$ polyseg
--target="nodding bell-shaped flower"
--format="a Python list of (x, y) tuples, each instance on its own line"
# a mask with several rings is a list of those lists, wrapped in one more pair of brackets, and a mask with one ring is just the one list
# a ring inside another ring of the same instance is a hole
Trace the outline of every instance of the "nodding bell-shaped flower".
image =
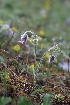
[(26, 44), (28, 37), (28, 36), (25, 32), (22, 36), (21, 34), (21, 41), (18, 41), (19, 43)]
[(49, 62), (49, 63), (53, 64), (55, 59), (55, 56), (54, 55), (50, 55)]

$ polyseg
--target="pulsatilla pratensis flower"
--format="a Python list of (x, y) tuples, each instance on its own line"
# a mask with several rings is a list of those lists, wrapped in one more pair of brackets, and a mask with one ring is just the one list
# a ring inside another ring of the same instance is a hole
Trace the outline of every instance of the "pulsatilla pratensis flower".
[(28, 37), (28, 36), (25, 32), (22, 36), (21, 34), (21, 41), (18, 41), (19, 43), (26, 44)]
[(49, 62), (50, 63), (52, 63), (53, 65), (55, 58), (55, 56), (54, 55), (50, 55)]

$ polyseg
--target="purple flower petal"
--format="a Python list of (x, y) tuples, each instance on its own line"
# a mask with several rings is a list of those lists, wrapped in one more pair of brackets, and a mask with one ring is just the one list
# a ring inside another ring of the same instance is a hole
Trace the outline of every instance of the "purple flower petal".
[(55, 56), (53, 55), (51, 55), (49, 59), (49, 62), (53, 64), (55, 59)]
[(22, 43), (22, 41), (18, 41), (18, 43)]

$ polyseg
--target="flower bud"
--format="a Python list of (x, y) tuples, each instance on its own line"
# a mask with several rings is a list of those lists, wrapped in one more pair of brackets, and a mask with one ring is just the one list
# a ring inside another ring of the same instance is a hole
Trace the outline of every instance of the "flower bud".
[(54, 55), (50, 55), (49, 62), (50, 63), (52, 63), (53, 65), (55, 58), (55, 56)]
[(24, 33), (25, 34), (21, 35), (21, 41), (18, 41), (19, 43), (26, 44), (28, 37), (28, 35)]

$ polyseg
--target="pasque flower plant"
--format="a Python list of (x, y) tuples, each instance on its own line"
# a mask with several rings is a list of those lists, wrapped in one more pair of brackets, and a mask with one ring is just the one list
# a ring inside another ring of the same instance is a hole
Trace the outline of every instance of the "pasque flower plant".
[[(38, 43), (38, 42), (41, 38), (33, 32), (31, 31), (26, 31), (25, 33), (21, 35), (21, 40), (17, 42), (24, 44), (25, 46), (27, 42), (28, 39), (33, 45), (34, 47), (34, 66), (33, 70), (34, 78), (35, 80), (36, 73), (35, 75), (36, 67), (36, 51)], [(31, 33), (32, 34), (31, 37), (32, 40), (29, 40), (28, 33)]]
[(36, 53), (38, 42), (41, 38), (33, 32), (31, 31), (27, 31), (22, 35), (21, 36), (21, 40), (17, 42), (24, 44), (24, 46), (27, 42), (28, 39), (29, 41), (28, 33), (29, 33), (33, 34), (31, 35), (32, 41), (30, 41), (34, 46), (34, 69), (33, 67), (34, 80), (36, 78), (37, 74), (38, 71), (41, 66), (42, 62), (44, 58), (47, 53), (50, 53), (49, 63), (52, 63), (53, 64), (56, 57), (51, 53), (54, 53), (54, 55), (57, 51), (57, 53), (61, 51), (60, 50), (58, 46), (58, 44), (57, 44), (52, 47), (48, 49), (49, 50), (45, 52), (41, 58), (39, 63), (37, 67), (36, 60)]

